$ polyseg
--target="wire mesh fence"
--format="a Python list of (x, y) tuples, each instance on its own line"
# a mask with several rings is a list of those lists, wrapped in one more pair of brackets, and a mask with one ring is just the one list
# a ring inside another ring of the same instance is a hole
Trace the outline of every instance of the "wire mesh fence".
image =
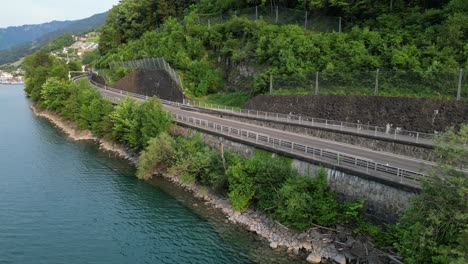
[(115, 69), (119, 67), (125, 68), (129, 68), (134, 70), (137, 69), (149, 69), (162, 70), (168, 73), (173, 81), (183, 90), (183, 86), (181, 78), (170, 64), (166, 62), (164, 58), (145, 58), (145, 59), (125, 61), (120, 61), (108, 63), (111, 70)]
[(392, 96), (405, 96), (435, 98), (446, 99), (463, 99), (468, 100), (468, 79), (467, 72), (462, 69), (433, 72), (401, 71), (389, 70), (364, 71), (348, 72), (319, 72), (301, 75), (275, 76), (270, 76), (269, 90), (270, 94), (327, 94), (350, 95), (369, 95)]
[(291, 24), (300, 26), (310, 30), (321, 32), (341, 32), (341, 18), (339, 17), (322, 16), (303, 10), (292, 9), (275, 6), (257, 6), (255, 7), (247, 8), (230, 12), (231, 13), (203, 14), (198, 14), (198, 20), (200, 24), (210, 27), (213, 25), (223, 23), (234, 17), (239, 17), (246, 18), (253, 21), (262, 20), (274, 24), (282, 24), (284, 25)]

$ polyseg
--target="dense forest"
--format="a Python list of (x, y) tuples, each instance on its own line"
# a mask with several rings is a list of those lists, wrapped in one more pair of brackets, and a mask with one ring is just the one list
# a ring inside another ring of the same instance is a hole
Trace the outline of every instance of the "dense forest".
[[(183, 77), (187, 95), (198, 97), (219, 92), (239, 90), (252, 95), (267, 92), (270, 75), (300, 78), (305, 78), (317, 72), (346, 74), (356, 72), (365, 73), (381, 69), (399, 72), (411, 72), (407, 79), (424, 79), (421, 85), (396, 86), (385, 94), (392, 95), (453, 96), (453, 87), (444, 87), (447, 83), (440, 83), (436, 88), (427, 86), (445, 79), (456, 84), (459, 69), (468, 67), (468, 6), (463, 0), (439, 1), (405, 1), (401, 0), (387, 1), (352, 0), (270, 1), (181, 1), (147, 0), (143, 1), (125, 0), (111, 10), (103, 30), (100, 45), (101, 58), (96, 62), (96, 68), (107, 68), (109, 62), (150, 57), (163, 57), (176, 68)], [(223, 23), (208, 25), (199, 21), (201, 16), (233, 13), (256, 5), (267, 7), (278, 5), (282, 8), (292, 8), (298, 10), (306, 10), (317, 16), (341, 16), (343, 23), (343, 32), (318, 32), (296, 25), (276, 24), (260, 19), (256, 21), (240, 16), (234, 16)], [(252, 71), (251, 78), (244, 83), (233, 83), (229, 76), (243, 65)], [(339, 77), (349, 84), (359, 77), (359, 73)], [(393, 83), (404, 77), (394, 74)]]

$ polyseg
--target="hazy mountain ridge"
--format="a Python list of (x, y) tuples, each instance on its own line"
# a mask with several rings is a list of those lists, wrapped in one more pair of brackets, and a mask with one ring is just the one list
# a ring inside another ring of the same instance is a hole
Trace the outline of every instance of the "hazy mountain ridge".
[[(47, 33), (43, 33), (41, 36), (31, 40), (25, 43), (13, 46), (11, 48), (2, 50), (0, 48), (0, 65), (14, 62), (25, 56), (30, 54), (38, 50), (48, 43), (54, 39), (67, 33), (75, 34), (79, 34), (90, 30), (100, 28), (104, 23), (107, 17), (108, 12), (97, 14), (88, 18), (74, 21), (65, 21), (66, 25), (59, 27), (54, 30)], [(3, 40), (0, 33), (0, 44)], [(46, 23), (46, 24), (56, 23), (55, 22)], [(22, 26), (27, 28), (29, 26)]]
[(74, 22), (72, 21), (53, 21), (48, 23), (33, 25), (28, 25), (16, 26), (5, 28), (0, 28), (0, 50), (10, 48), (20, 44), (24, 44), (25, 43), (41, 37), (46, 34), (63, 28)]

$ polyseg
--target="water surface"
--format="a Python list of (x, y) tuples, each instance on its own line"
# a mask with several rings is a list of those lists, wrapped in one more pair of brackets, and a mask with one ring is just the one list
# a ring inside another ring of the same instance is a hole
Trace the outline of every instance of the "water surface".
[[(73, 142), (46, 120), (34, 116), (29, 108), (30, 103), (24, 95), (22, 86), (0, 85), (0, 263), (292, 263), (291, 257), (270, 250), (265, 242), (241, 228), (224, 222), (219, 212), (205, 207), (189, 195), (172, 186), (162, 183), (152, 185), (134, 178), (135, 171), (128, 163), (98, 149), (92, 142)], [(191, 206), (198, 202), (200, 206)]]

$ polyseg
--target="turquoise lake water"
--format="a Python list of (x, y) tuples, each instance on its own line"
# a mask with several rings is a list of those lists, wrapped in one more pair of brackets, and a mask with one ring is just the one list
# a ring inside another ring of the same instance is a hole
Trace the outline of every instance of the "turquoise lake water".
[(196, 200), (190, 195), (163, 181), (156, 181), (153, 185), (134, 178), (135, 169), (126, 162), (98, 149), (96, 144), (89, 142), (74, 142), (48, 121), (34, 116), (28, 106), (32, 103), (25, 97), (22, 86), (0, 85), (0, 263), (219, 263), (300, 263), (304, 262), (269, 249), (267, 243), (240, 227), (225, 223), (220, 212), (204, 207), (202, 202)]

